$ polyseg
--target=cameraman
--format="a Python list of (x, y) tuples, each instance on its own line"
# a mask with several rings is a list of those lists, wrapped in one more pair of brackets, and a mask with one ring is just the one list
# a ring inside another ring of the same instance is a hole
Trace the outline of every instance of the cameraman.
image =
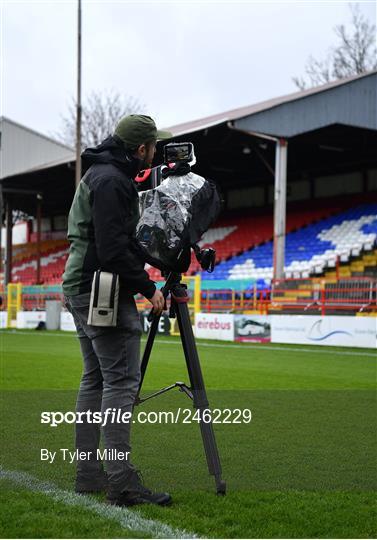
[[(85, 165), (89, 167), (77, 188), (68, 219), (69, 255), (63, 276), (63, 291), (67, 308), (72, 313), (80, 343), (83, 360), (83, 372), (76, 405), (76, 412), (101, 411), (103, 416), (107, 409), (120, 409), (122, 414), (132, 410), (140, 379), (140, 346), (141, 326), (133, 294), (141, 293), (152, 303), (154, 313), (161, 314), (164, 303), (163, 296), (144, 269), (144, 263), (134, 242), (135, 229), (139, 218), (139, 206), (138, 193), (133, 180), (140, 170), (150, 167), (154, 156), (157, 140), (171, 137), (171, 133), (158, 131), (152, 118), (142, 115), (131, 115), (121, 119), (113, 134), (96, 147), (86, 149), (82, 155)], [(120, 459), (106, 460), (106, 474), (102, 462), (97, 457), (100, 435), (99, 424), (85, 422), (76, 424), (76, 450), (87, 452), (91, 459), (77, 461), (76, 482), (76, 491), (82, 493), (95, 492), (108, 489), (108, 501), (121, 507), (140, 503), (169, 504), (172, 498), (167, 493), (153, 493), (143, 486), (139, 473), (129, 461)], [(99, 269), (118, 274), (120, 281), (117, 327), (92, 326), (87, 324), (91, 286), (94, 272)], [(114, 449), (118, 452), (130, 452), (130, 423), (109, 423), (103, 427), (104, 445), (107, 450)]]

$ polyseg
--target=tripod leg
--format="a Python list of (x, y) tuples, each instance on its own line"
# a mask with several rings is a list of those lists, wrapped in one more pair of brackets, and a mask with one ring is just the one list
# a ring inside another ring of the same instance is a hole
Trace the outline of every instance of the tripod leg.
[(193, 396), (194, 407), (200, 411), (200, 429), (206, 456), (209, 473), (215, 477), (216, 489), (217, 493), (224, 495), (226, 491), (226, 484), (221, 478), (222, 469), (214, 432), (212, 422), (204, 422), (202, 418), (202, 414), (204, 410), (209, 408), (209, 406), (197, 350), (193, 333), (187, 303), (182, 303), (178, 301), (175, 307), (184, 352), (192, 390)]
[[(146, 345), (143, 354), (141, 364), (141, 376), (138, 390), (137, 395), (135, 402), (137, 402), (140, 395), (141, 390), (146, 371), (148, 364), (154, 341), (158, 328), (159, 320), (160, 322), (161, 315), (155, 316), (151, 310), (150, 315), (152, 317), (152, 321), (151, 326), (149, 330)], [(169, 292), (169, 288), (175, 276), (175, 273), (170, 273), (165, 284), (166, 285), (161, 289), (166, 302), (166, 300)]]
[(144, 350), (143, 354), (140, 368), (141, 374), (138, 391), (136, 396), (135, 403), (137, 403), (139, 398), (146, 371), (151, 353), (154, 341), (158, 328), (160, 317), (155, 315), (153, 318), (148, 334), (147, 341)]

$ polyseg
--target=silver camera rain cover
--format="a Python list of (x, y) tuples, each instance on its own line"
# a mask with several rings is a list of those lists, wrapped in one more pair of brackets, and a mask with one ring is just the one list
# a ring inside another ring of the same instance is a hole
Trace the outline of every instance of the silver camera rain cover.
[(190, 172), (181, 176), (169, 176), (157, 187), (140, 193), (140, 218), (136, 230), (136, 238), (147, 262), (162, 270), (176, 270), (177, 261), (182, 250), (189, 247), (200, 240), (202, 235), (216, 219), (220, 211), (221, 203), (215, 184), (194, 173)]

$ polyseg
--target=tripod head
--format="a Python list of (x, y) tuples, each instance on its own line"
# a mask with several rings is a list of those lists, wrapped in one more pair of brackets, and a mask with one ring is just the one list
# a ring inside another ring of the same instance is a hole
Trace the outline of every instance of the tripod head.
[(196, 258), (200, 265), (202, 269), (207, 271), (208, 273), (212, 273), (214, 269), (216, 260), (216, 250), (211, 247), (209, 248), (201, 249), (196, 243), (192, 247), (194, 251)]

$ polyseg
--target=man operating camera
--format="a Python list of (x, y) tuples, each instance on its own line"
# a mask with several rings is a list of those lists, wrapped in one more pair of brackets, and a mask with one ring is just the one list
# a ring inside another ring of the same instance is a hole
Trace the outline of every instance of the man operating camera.
[[(131, 115), (121, 119), (113, 134), (96, 147), (87, 149), (81, 154), (85, 165), (89, 167), (78, 187), (70, 210), (68, 224), (68, 235), (70, 250), (63, 277), (63, 289), (66, 305), (73, 316), (81, 348), (83, 363), (83, 372), (76, 407), (77, 412), (100, 411), (104, 414), (107, 409), (117, 409), (124, 413), (132, 410), (140, 378), (140, 345), (141, 327), (133, 294), (140, 293), (150, 301), (156, 314), (161, 314), (164, 303), (164, 298), (144, 269), (144, 262), (134, 240), (135, 230), (139, 217), (138, 193), (133, 180), (140, 170), (151, 166), (157, 140), (171, 137), (171, 133), (158, 131), (152, 118), (142, 115)], [(105, 459), (106, 474), (97, 453), (100, 437), (99, 424), (85, 422), (76, 424), (76, 450), (92, 458), (77, 461), (76, 492), (95, 492), (107, 489), (109, 503), (124, 506), (142, 503), (169, 504), (172, 498), (166, 493), (153, 493), (143, 485), (140, 475), (128, 459)], [(116, 326), (95, 326), (87, 324), (93, 275), (98, 269), (118, 275), (120, 284), (118, 310)], [(116, 450), (118, 455), (128, 456), (130, 451), (130, 423), (115, 423), (103, 425), (104, 447), (108, 450)]]

